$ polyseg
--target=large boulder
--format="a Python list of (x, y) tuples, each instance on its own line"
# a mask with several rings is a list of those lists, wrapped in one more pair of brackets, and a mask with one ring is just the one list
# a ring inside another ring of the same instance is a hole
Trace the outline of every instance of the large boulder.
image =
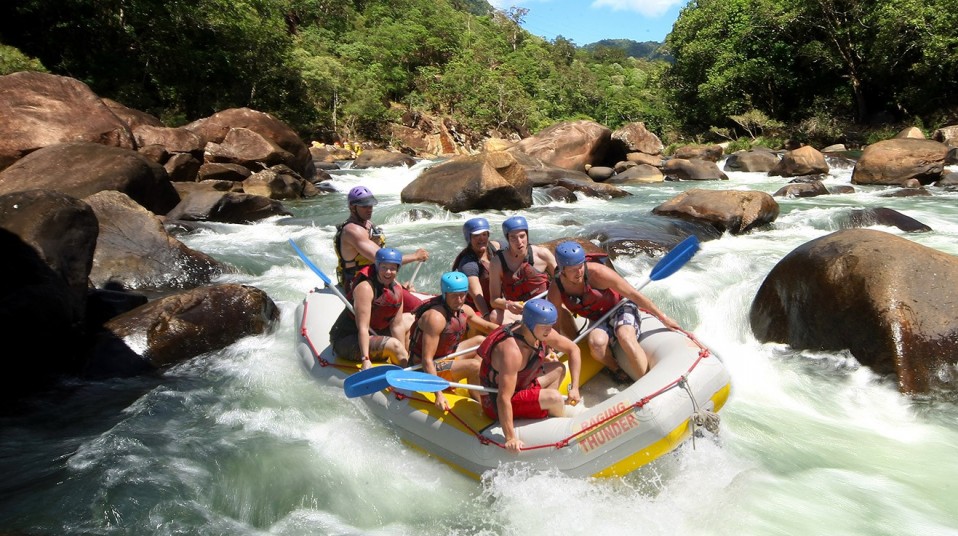
[(911, 217), (889, 208), (883, 207), (851, 210), (840, 219), (842, 226), (847, 228), (858, 227), (869, 227), (878, 225), (893, 226), (905, 232), (925, 232), (932, 231), (931, 227)]
[(718, 145), (698, 145), (694, 144), (679, 147), (673, 152), (672, 157), (676, 159), (698, 159), (707, 160), (716, 164), (724, 155), (724, 150), (722, 146)]
[(622, 143), (626, 153), (638, 152), (650, 155), (661, 155), (664, 149), (664, 145), (658, 137), (653, 133), (647, 130), (644, 122), (631, 122), (617, 129), (611, 134), (611, 138)]
[(39, 255), (66, 284), (70, 289), (69, 296), (73, 313), (78, 319), (82, 314), (89, 278), (99, 234), (97, 217), (89, 205), (73, 197), (51, 190), (29, 190), (0, 195), (0, 226), (16, 235), (26, 243), (34, 248)]
[(285, 123), (269, 114), (247, 108), (233, 108), (218, 112), (210, 116), (183, 126), (198, 135), (207, 144), (222, 144), (232, 129), (245, 129), (257, 134), (264, 139), (277, 146), (288, 154), (285, 161), (277, 162), (285, 164), (302, 176), (308, 178), (312, 176), (315, 170), (309, 148), (296, 133)]
[(747, 172), (756, 172), (767, 173), (774, 169), (780, 159), (779, 155), (772, 151), (764, 148), (752, 148), (754, 149), (738, 151), (728, 156), (723, 167), (725, 171)]
[(119, 284), (128, 289), (145, 290), (163, 290), (189, 288), (209, 284), (215, 276), (234, 271), (230, 267), (201, 252), (192, 249), (168, 234), (159, 218), (134, 202), (127, 195), (114, 191), (96, 193), (84, 199), (93, 209), (99, 222), (99, 236), (89, 277), (91, 283), (98, 288)]
[(0, 77), (0, 159), (0, 171), (33, 151), (59, 143), (84, 141), (129, 149), (135, 148), (135, 142), (129, 129), (86, 84), (72, 78), (36, 72), (20, 72)]
[(354, 160), (352, 167), (354, 169), (363, 169), (389, 167), (412, 167), (417, 162), (414, 158), (408, 155), (398, 152), (379, 149), (372, 149), (361, 152)]
[(666, 179), (660, 169), (651, 165), (645, 164), (638, 164), (629, 167), (623, 171), (614, 175), (605, 183), (610, 184), (650, 184), (663, 182)]
[(900, 185), (912, 178), (918, 179), (923, 184), (929, 184), (938, 180), (943, 171), (949, 147), (937, 141), (913, 139), (891, 139), (877, 142), (866, 147), (854, 168), (851, 178), (852, 184), (873, 184)]
[(828, 173), (829, 167), (823, 154), (811, 146), (804, 146), (799, 148), (785, 152), (780, 161), (776, 164), (774, 168), (768, 172), (770, 176), (775, 176), (792, 177), (809, 175), (824, 174)]
[(946, 384), (953, 389), (954, 372), (950, 372), (958, 359), (958, 258), (881, 231), (866, 229), (852, 229), (839, 231), (811, 241), (793, 250), (771, 270), (754, 298), (749, 315), (752, 331), (759, 341), (786, 343), (794, 348), (832, 351), (848, 349), (859, 362), (881, 374), (896, 374), (901, 392), (923, 392)]
[(713, 190), (691, 189), (652, 209), (654, 214), (711, 224), (720, 232), (727, 231), (732, 234), (740, 234), (774, 221), (779, 215), (779, 204), (766, 192), (727, 190), (717, 191)]
[[(35, 248), (15, 234), (0, 226), (0, 248), (4, 259), (0, 266), (0, 335), (7, 346), (5, 354), (8, 367), (0, 377), (0, 402), (7, 403), (50, 387), (60, 377), (74, 373), (81, 365), (77, 350), (83, 342), (82, 318), (77, 315), (77, 305), (72, 296), (73, 289), (47, 263)], [(14, 344), (21, 350), (13, 351)]]
[(585, 171), (587, 165), (602, 165), (611, 142), (611, 129), (592, 121), (581, 120), (558, 123), (544, 129), (535, 135), (522, 140), (509, 151), (519, 151), (532, 156), (550, 165), (571, 170)]
[(661, 167), (662, 172), (668, 180), (728, 180), (728, 176), (720, 169), (714, 161), (698, 158), (674, 158), (665, 161)]
[(122, 192), (155, 214), (164, 215), (180, 201), (179, 196), (169, 180), (164, 168), (133, 150), (86, 142), (56, 144), (34, 151), (0, 173), (0, 194), (31, 189), (46, 189), (55, 190), (79, 199), (107, 190), (116, 190)]
[(958, 125), (950, 125), (935, 130), (932, 134), (932, 139), (951, 147), (958, 147)]
[(99, 337), (87, 367), (87, 375), (93, 377), (130, 376), (179, 363), (205, 353), (221, 349), (246, 336), (261, 334), (272, 330), (279, 318), (279, 309), (266, 293), (254, 287), (235, 284), (225, 284), (194, 289), (158, 299), (114, 318), (104, 324), (104, 331)]
[(505, 210), (527, 208), (532, 205), (532, 185), (527, 178), (525, 170), (509, 152), (500, 151), (467, 156), (456, 157), (427, 169), (401, 191), (401, 201), (405, 203), (429, 202), (438, 204), (453, 212), (489, 209)]
[(204, 221), (243, 224), (255, 222), (270, 217), (282, 215), (292, 215), (280, 202), (263, 196), (229, 191), (198, 191), (185, 198), (172, 210), (167, 215), (167, 220)]
[(643, 254), (654, 256), (670, 251), (677, 244), (690, 235), (694, 235), (703, 241), (719, 238), (722, 234), (710, 224), (654, 215), (640, 215), (636, 214), (617, 222), (595, 222), (584, 225), (581, 236), (585, 239), (594, 241), (613, 258)]
[(563, 187), (573, 192), (579, 192), (590, 197), (595, 197), (603, 199), (609, 199), (623, 197), (631, 195), (630, 193), (615, 186), (610, 184), (606, 184), (593, 181), (576, 178), (560, 178), (555, 182), (556, 186)]
[(806, 183), (791, 183), (782, 187), (773, 194), (773, 197), (784, 197), (788, 198), (803, 197), (813, 197), (821, 195), (827, 195), (830, 193), (826, 186), (819, 180)]

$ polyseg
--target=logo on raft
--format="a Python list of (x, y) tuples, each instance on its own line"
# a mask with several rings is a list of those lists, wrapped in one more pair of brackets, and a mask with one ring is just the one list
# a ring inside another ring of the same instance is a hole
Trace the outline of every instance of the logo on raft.
[(580, 431), (597, 426), (578, 439), (579, 447), (583, 453), (589, 452), (611, 441), (625, 433), (639, 426), (639, 421), (633, 411), (626, 412), (632, 405), (624, 402), (620, 402), (590, 420), (583, 422), (579, 429)]

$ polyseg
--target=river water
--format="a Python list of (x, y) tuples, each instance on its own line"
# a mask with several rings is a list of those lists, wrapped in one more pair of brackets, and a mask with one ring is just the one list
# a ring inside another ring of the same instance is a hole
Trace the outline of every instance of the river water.
[[(421, 245), (433, 255), (415, 279), (420, 291), (438, 292), (438, 278), (462, 245), (461, 223), (479, 213), (452, 214), (434, 206), (400, 204), (400, 190), (433, 162), (424, 161), (409, 169), (343, 170), (334, 174), (335, 194), (285, 205), (295, 214), (250, 225), (214, 224), (181, 240), (244, 271), (217, 281), (249, 284), (267, 291), (283, 312), (276, 332), (246, 339), (152, 377), (68, 384), (59, 394), (33, 402), (23, 414), (0, 419), (0, 529), (35, 534), (276, 534), (280, 535), (375, 534), (527, 535), (532, 534), (958, 535), (958, 404), (946, 397), (907, 398), (898, 393), (895, 382), (858, 365), (850, 353), (797, 352), (783, 345), (757, 343), (746, 321), (751, 300), (768, 272), (782, 257), (801, 244), (839, 229), (849, 209), (891, 207), (933, 227), (933, 232), (909, 235), (891, 227), (875, 227), (947, 253), (958, 254), (958, 194), (932, 189), (932, 197), (884, 198), (880, 194), (895, 188), (854, 186), (857, 193), (793, 199), (778, 198), (782, 215), (767, 229), (705, 242), (697, 255), (680, 271), (643, 291), (721, 356), (730, 370), (733, 388), (717, 439), (707, 435), (619, 480), (583, 480), (506, 465), (477, 482), (407, 446), (356, 402), (308, 377), (294, 351), (294, 309), (318, 280), (286, 243), (292, 237), (325, 273), (334, 275), (333, 226), (345, 218), (345, 191), (359, 183), (370, 187), (380, 200), (373, 221), (384, 225), (389, 245), (408, 252)], [(534, 206), (521, 213), (531, 220), (533, 243), (574, 235), (592, 222), (639, 222), (652, 208), (688, 188), (776, 190), (788, 181), (761, 173), (730, 173), (730, 181), (625, 187), (633, 196), (609, 201), (584, 198), (573, 204), (551, 202), (537, 192)], [(617, 270), (636, 283), (657, 261), (642, 254), (615, 259)], [(851, 168), (831, 170), (826, 185), (850, 185)], [(494, 230), (512, 213), (486, 211)], [(399, 275), (403, 281), (413, 273), (409, 265)]]

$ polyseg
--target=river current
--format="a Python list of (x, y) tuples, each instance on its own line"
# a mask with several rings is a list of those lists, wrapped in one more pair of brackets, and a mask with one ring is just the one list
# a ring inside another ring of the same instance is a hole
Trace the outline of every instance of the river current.
[[(0, 530), (30, 534), (339, 535), (529, 535), (533, 534), (756, 535), (958, 535), (958, 404), (952, 399), (901, 396), (893, 379), (876, 376), (847, 353), (800, 352), (780, 344), (759, 344), (751, 334), (747, 318), (751, 301), (766, 275), (783, 256), (804, 243), (840, 229), (850, 209), (889, 207), (929, 225), (934, 231), (910, 235), (890, 226), (874, 228), (958, 256), (958, 193), (931, 188), (931, 197), (881, 197), (895, 187), (854, 185), (856, 193), (792, 199), (778, 198), (782, 213), (771, 226), (740, 236), (725, 235), (710, 241), (678, 272), (643, 289), (667, 312), (723, 358), (732, 376), (732, 394), (721, 414), (721, 434), (698, 439), (621, 479), (582, 480), (507, 464), (477, 482), (400, 442), (392, 431), (339, 391), (311, 380), (294, 351), (294, 311), (304, 294), (320, 282), (287, 244), (291, 237), (326, 274), (335, 274), (334, 226), (346, 217), (345, 192), (359, 183), (371, 188), (380, 201), (372, 218), (385, 229), (389, 245), (407, 252), (422, 246), (432, 254), (415, 279), (418, 290), (438, 292), (438, 279), (462, 246), (461, 223), (478, 214), (489, 219), (497, 236), (500, 222), (516, 212), (485, 211), (454, 214), (429, 204), (402, 205), (399, 192), (433, 161), (424, 161), (411, 168), (334, 171), (333, 194), (285, 204), (294, 216), (245, 225), (213, 224), (180, 240), (242, 270), (217, 281), (248, 284), (265, 290), (281, 309), (281, 322), (273, 333), (248, 338), (150, 377), (67, 384), (57, 395), (36, 400), (23, 414), (0, 418)], [(759, 173), (731, 173), (729, 182), (679, 182), (623, 187), (634, 195), (609, 201), (580, 197), (576, 203), (553, 202), (536, 191), (534, 207), (520, 212), (530, 220), (533, 243), (574, 235), (590, 222), (639, 222), (654, 207), (688, 188), (778, 190), (788, 180)], [(641, 254), (616, 258), (616, 269), (635, 284), (658, 260)], [(851, 168), (831, 170), (826, 186), (850, 185)], [(406, 266), (399, 279), (408, 280), (414, 266)]]

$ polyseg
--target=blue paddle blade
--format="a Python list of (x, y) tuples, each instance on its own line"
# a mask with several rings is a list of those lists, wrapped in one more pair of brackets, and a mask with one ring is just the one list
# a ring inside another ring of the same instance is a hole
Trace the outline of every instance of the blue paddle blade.
[(657, 281), (669, 276), (678, 270), (696, 253), (699, 248), (699, 241), (694, 235), (690, 235), (676, 246), (665, 256), (658, 262), (649, 275), (649, 279), (653, 281)]
[(444, 390), (450, 386), (450, 382), (444, 379), (434, 375), (426, 373), (399, 369), (400, 370), (390, 370), (385, 375), (385, 379), (388, 384), (399, 389), (422, 392), (436, 392)]
[(387, 373), (391, 371), (402, 371), (401, 367), (389, 364), (387, 365), (376, 366), (370, 369), (358, 372), (346, 378), (343, 386), (344, 392), (348, 398), (353, 398), (370, 394), (380, 391), (390, 386), (386, 378)]
[(315, 273), (323, 280), (327, 287), (331, 287), (332, 285), (330, 278), (325, 275), (306, 255), (295, 243), (292, 239), (289, 239), (289, 243), (295, 250), (302, 261)]

